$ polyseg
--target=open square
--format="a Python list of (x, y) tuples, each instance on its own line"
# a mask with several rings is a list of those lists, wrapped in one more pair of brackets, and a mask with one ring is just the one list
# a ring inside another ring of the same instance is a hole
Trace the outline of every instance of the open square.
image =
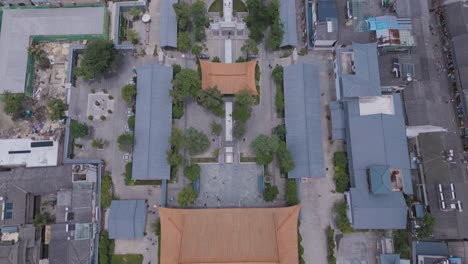
[(93, 116), (95, 120), (96, 119), (97, 119), (101, 116), (105, 116), (107, 117), (109, 113), (109, 109), (112, 112), (114, 108), (113, 104), (113, 100), (109, 100), (109, 95), (104, 93), (97, 93), (95, 94), (89, 94), (88, 97), (87, 116)]

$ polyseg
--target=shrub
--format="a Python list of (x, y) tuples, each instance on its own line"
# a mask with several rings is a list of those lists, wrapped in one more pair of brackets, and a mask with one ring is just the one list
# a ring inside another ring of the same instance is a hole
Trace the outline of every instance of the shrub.
[(352, 227), (351, 226), (346, 214), (347, 206), (346, 202), (342, 201), (335, 204), (335, 211), (337, 215), (336, 223), (338, 228), (344, 233), (349, 233), (354, 231)]
[(108, 90), (105, 88), (103, 88), (102, 91), (105, 95), (106, 94), (108, 93)]
[(107, 112), (110, 114), (112, 114), (114, 112), (110, 109), (109, 108)]
[(190, 127), (185, 131), (184, 136), (184, 145), (188, 151), (190, 155), (194, 155), (199, 154), (204, 152), (209, 148), (210, 144), (210, 142), (208, 138), (203, 132), (199, 131), (192, 127)]
[(424, 216), (421, 227), (416, 231), (417, 235), (416, 237), (421, 240), (429, 239), (432, 236), (434, 227), (436, 223), (436, 218), (431, 214), (427, 212)]
[(268, 183), (269, 184), (265, 184), (265, 191), (264, 189), (263, 195), (264, 201), (269, 202), (270, 202), (276, 199), (278, 194), (279, 194), (279, 191), (277, 186), (272, 185)]
[(126, 185), (133, 185), (135, 184), (133, 180), (132, 179), (132, 166), (133, 166), (132, 162), (128, 162), (125, 167), (124, 180), (124, 181)]
[(92, 140), (92, 144), (91, 144), (93, 148), (98, 149), (103, 149), (105, 144), (105, 141), (104, 140), (100, 138), (97, 138)]
[(105, 119), (106, 121), (106, 116), (102, 115), (100, 116), (100, 120), (104, 121)]
[(261, 74), (260, 70), (260, 67), (258, 63), (257, 63), (255, 67), (255, 79), (257, 83), (258, 81), (259, 83)]
[(24, 93), (20, 93), (14, 94), (10, 92), (7, 91), (3, 93), (4, 103), (4, 112), (10, 115), (14, 118), (19, 118), (24, 116), (25, 107), (24, 109), (25, 96)]
[(96, 89), (95, 88), (91, 88), (90, 91), (93, 95), (94, 94), (96, 93)]
[(334, 230), (329, 226), (328, 226), (326, 231), (327, 237), (327, 252), (328, 263), (331, 264), (335, 264), (336, 262), (336, 258), (334, 255), (335, 244), (334, 235)]
[(185, 177), (191, 181), (191, 182), (195, 182), (199, 178), (200, 174), (200, 166), (197, 164), (192, 164), (190, 165), (185, 167), (183, 172), (184, 172)]
[(173, 71), (173, 80), (177, 74), (182, 70), (182, 67), (178, 64), (174, 64), (172, 65)]
[(183, 164), (184, 160), (184, 157), (178, 153), (178, 151), (171, 150), (167, 150), (166, 153), (166, 158), (169, 165), (173, 167), (176, 167)]
[(115, 98), (111, 95), (109, 95), (108, 98), (109, 100), (113, 100)]
[(196, 193), (191, 185), (185, 187), (180, 191), (179, 192), (177, 196), (177, 201), (179, 205), (184, 207), (189, 206), (194, 204), (197, 197), (197, 193)]
[(158, 217), (155, 222), (154, 222), (152, 226), (154, 234), (159, 237), (161, 234), (161, 227), (160, 220)]
[(180, 119), (183, 115), (184, 113), (183, 102), (179, 103), (176, 103), (172, 105), (172, 118), (175, 119)]
[(83, 123), (79, 123), (79, 122), (75, 120), (71, 120), (70, 125), (70, 136), (73, 138), (81, 138), (87, 136), (89, 132), (89, 129), (87, 125)]
[(409, 259), (410, 254), (410, 249), (408, 240), (409, 240), (407, 231), (405, 230), (396, 230), (392, 232), (394, 233), (393, 234), (394, 250), (396, 254), (400, 254), (401, 259)]
[(127, 29), (126, 36), (128, 41), (129, 41), (133, 44), (135, 45), (139, 43), (139, 35), (137, 31), (132, 29)]
[(102, 264), (110, 264), (111, 254), (112, 256), (111, 247), (111, 241), (109, 240), (108, 233), (105, 229), (100, 232), (99, 244), (98, 245), (99, 259), (99, 263)]
[(180, 131), (177, 127), (173, 127), (171, 133), (169, 140), (169, 143), (172, 149), (179, 150), (184, 147), (184, 136), (181, 130)]
[(94, 116), (92, 115), (88, 115), (88, 120), (92, 121), (94, 118)]
[(286, 128), (284, 124), (282, 124), (273, 128), (272, 133), (273, 135), (277, 136), (280, 140), (281, 141), (285, 141), (286, 139)]
[(112, 186), (112, 179), (109, 172), (105, 172), (101, 179), (101, 207), (105, 209), (105, 208), (109, 208), (112, 200), (111, 188)]
[(334, 175), (336, 186), (336, 191), (341, 193), (345, 192), (349, 190), (350, 181), (348, 171), (348, 164), (347, 157), (345, 152), (335, 152), (334, 155)]
[(36, 214), (33, 220), (33, 225), (34, 225), (36, 229), (41, 230), (41, 229), (52, 221), (51, 217), (48, 212), (43, 212), (45, 213)]
[(203, 50), (203, 47), (199, 45), (196, 45), (192, 47), (192, 54), (196, 55), (196, 56), (200, 55)]
[(212, 58), (212, 62), (217, 63), (221, 63), (221, 59), (218, 57), (216, 56)]
[(205, 107), (214, 114), (221, 117), (225, 115), (224, 106), (224, 101), (223, 97), (221, 93), (216, 87), (211, 87), (213, 88), (204, 89), (199, 91), (198, 96), (198, 103), (203, 106)]
[(220, 135), (222, 131), (222, 125), (213, 121), (210, 125), (211, 127), (212, 134), (219, 136), (220, 136)]
[(184, 53), (189, 51), (191, 46), (191, 39), (189, 34), (188, 33), (188, 32), (183, 31), (179, 31), (177, 39), (177, 48), (178, 48), (180, 52), (184, 52)]
[(64, 102), (60, 99), (56, 98), (51, 98), (48, 103), (48, 110), (51, 120), (58, 120), (63, 118), (64, 116), (65, 106)]
[(280, 143), (276, 152), (278, 158), (279, 164), (280, 172), (284, 174), (289, 172), (291, 171), (295, 168), (295, 164), (292, 158), (292, 156), (288, 150), (284, 141), (280, 141)]
[(285, 197), (286, 203), (288, 206), (292, 206), (298, 204), (299, 202), (299, 200), (297, 194), (297, 188), (296, 181), (293, 179), (288, 179), (287, 181), (286, 179)]
[(134, 142), (134, 138), (133, 134), (127, 132), (122, 134), (117, 138), (117, 142), (120, 150), (124, 152), (131, 152)]
[(233, 129), (233, 136), (238, 140), (240, 140), (243, 136), (245, 134), (246, 128), (246, 123), (244, 122), (236, 122)]
[(133, 116), (128, 117), (127, 123), (129, 128), (133, 130), (135, 127), (135, 115), (131, 115)]

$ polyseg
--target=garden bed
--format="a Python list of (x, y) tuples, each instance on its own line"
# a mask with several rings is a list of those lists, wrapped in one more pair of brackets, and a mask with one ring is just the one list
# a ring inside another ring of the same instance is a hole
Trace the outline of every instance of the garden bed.
[[(223, 0), (215, 0), (211, 5), (209, 8), (208, 12), (222, 12), (223, 10)], [(234, 0), (233, 3), (233, 11), (236, 12), (247, 12), (247, 8), (245, 4), (240, 0)]]

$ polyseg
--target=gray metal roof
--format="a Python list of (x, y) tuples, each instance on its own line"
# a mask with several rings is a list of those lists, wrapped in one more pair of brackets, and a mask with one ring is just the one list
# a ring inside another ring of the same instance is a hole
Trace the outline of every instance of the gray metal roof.
[(406, 229), (407, 213), (407, 208), (405, 200), (402, 194), (397, 192), (386, 194), (369, 194), (368, 191), (355, 188), (351, 188), (349, 193), (351, 202), (352, 225), (354, 229)]
[(113, 200), (111, 203), (110, 210), (108, 218), (108, 223), (109, 239), (127, 239), (142, 238), (144, 234), (146, 218), (146, 205), (144, 200)]
[(177, 48), (177, 22), (176, 15), (173, 6), (173, 4), (177, 2), (174, 0), (161, 0), (160, 5), (161, 10), (160, 13), (160, 47), (170, 47)]
[(79, 230), (78, 224), (75, 225), (75, 232), (66, 232), (66, 223), (61, 224), (53, 224), (49, 227), (51, 228), (49, 247), (49, 264), (70, 263), (81, 263), (86, 264), (91, 263), (92, 245), (92, 234), (93, 224), (84, 224), (89, 228), (86, 228), (86, 238), (82, 239), (77, 239), (76, 234)]
[(333, 101), (329, 103), (329, 105), (331, 114), (332, 134), (332, 139), (335, 140), (345, 139), (345, 124), (343, 107), (341, 103), (337, 101)]
[(138, 77), (137, 88), (135, 128), (134, 132), (135, 138), (135, 142), (133, 154), (133, 161), (132, 178), (136, 180), (139, 179), (170, 179), (170, 167), (167, 162), (166, 157), (166, 152), (169, 148), (168, 140), (171, 132), (172, 116), (172, 101), (169, 93), (172, 88), (172, 68), (154, 64), (150, 64), (137, 68)]
[[(402, 193), (413, 194), (411, 178), (406, 131), (401, 98), (399, 94), (393, 94), (394, 115), (384, 114), (360, 115), (359, 98), (348, 99), (344, 102), (346, 119), (346, 133), (347, 149), (349, 160), (350, 179), (352, 188), (350, 192), (351, 200), (351, 209), (353, 221), (353, 227), (357, 229), (402, 229), (406, 228), (407, 207)], [(401, 170), (403, 185), (403, 192), (394, 192), (383, 194), (369, 194), (368, 176), (367, 171), (372, 165), (384, 165)]]
[(463, 1), (457, 2), (459, 1), (450, 3), (451, 4), (444, 5), (444, 10), (446, 15), (445, 18), (446, 27), (448, 30), (452, 38), (460, 35), (468, 33), (468, 7)]
[(417, 260), (418, 256), (422, 255), (429, 256), (438, 256), (447, 257), (449, 256), (449, 252), (448, 245), (446, 242), (440, 242), (418, 241), (413, 241), (412, 246), (412, 250), (413, 262), (411, 263), (418, 263)]
[[(339, 72), (341, 79), (340, 95), (343, 97), (376, 96), (381, 94), (380, 76), (377, 55), (377, 43), (370, 43), (364, 44), (352, 43), (352, 55), (354, 74), (343, 73)], [(349, 51), (339, 49), (339, 53), (336, 58), (341, 58), (340, 53)], [(342, 62), (338, 59), (338, 65)]]
[(279, 10), (281, 23), (283, 24), (283, 29), (284, 33), (282, 42), (280, 47), (291, 46), (297, 46), (297, 38), (296, 11), (295, 0), (279, 0)]
[(352, 186), (362, 190), (368, 190), (367, 174), (366, 171), (372, 165), (387, 165), (393, 168), (400, 169), (403, 177), (403, 191), (408, 194), (412, 194), (413, 190), (410, 174), (410, 169), (408, 149), (406, 134), (406, 129), (401, 98), (399, 94), (394, 94), (393, 99), (395, 115), (390, 115), (386, 114), (360, 115), (359, 104), (359, 99), (349, 99), (345, 102), (346, 124), (348, 153), (351, 165), (350, 173)]
[(24, 92), (26, 77), (28, 50), (30, 42), (30, 37), (34, 35), (96, 35), (104, 33), (104, 7), (84, 7), (82, 8), (43, 8), (21, 9), (4, 9), (3, 13), (0, 38), (0, 94), (7, 90), (16, 93), (20, 93)]
[(331, 19), (337, 19), (337, 14), (335, 4), (333, 0), (318, 0), (317, 3), (317, 9), (318, 21), (325, 22)]
[(398, 254), (381, 254), (380, 257), (380, 263), (383, 264), (400, 264), (400, 255)]
[(322, 113), (320, 101), (320, 81), (319, 66), (311, 64), (294, 64), (284, 68), (285, 116), (285, 123), (287, 132), (286, 137), (287, 148), (291, 153), (293, 159), (296, 165), (295, 169), (288, 173), (288, 178), (319, 177), (325, 176), (324, 167), (324, 161), (322, 133)]

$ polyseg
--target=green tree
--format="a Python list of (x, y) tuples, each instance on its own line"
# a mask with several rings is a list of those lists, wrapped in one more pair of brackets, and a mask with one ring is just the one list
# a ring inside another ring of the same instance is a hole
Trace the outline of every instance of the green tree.
[(63, 118), (64, 116), (65, 106), (64, 102), (60, 99), (56, 98), (50, 98), (48, 102), (48, 110), (51, 120), (58, 120)]
[(175, 77), (182, 69), (182, 67), (178, 64), (174, 64), (172, 65), (173, 73), (173, 79), (175, 79)]
[(52, 219), (51, 219), (50, 215), (46, 212), (43, 213), (37, 214), (36, 214), (33, 220), (33, 225), (34, 225), (36, 229), (40, 230), (41, 229), (49, 223), (50, 223)]
[(133, 130), (135, 127), (135, 115), (131, 115), (133, 116), (128, 117), (127, 123), (129, 128)]
[(208, 138), (203, 132), (199, 131), (192, 127), (190, 127), (185, 131), (184, 136), (184, 145), (188, 151), (190, 155), (194, 155), (199, 154), (204, 152), (209, 149), (210, 143), (210, 142)]
[(284, 31), (283, 30), (283, 26), (280, 21), (279, 14), (279, 4), (278, 0), (273, 0), (270, 4), (268, 9), (270, 12), (270, 19), (271, 23), (270, 34), (267, 40), (267, 45), (269, 49), (274, 50), (278, 49), (282, 43)]
[(194, 204), (197, 197), (197, 193), (193, 190), (193, 187), (189, 185), (189, 186), (184, 187), (181, 191), (180, 190), (177, 196), (177, 201), (180, 206), (185, 207), (189, 206)]
[(132, 105), (135, 103), (137, 91), (136, 89), (136, 85), (134, 84), (127, 84), (122, 88), (121, 93), (122, 98), (127, 104)]
[(417, 230), (417, 238), (421, 240), (429, 239), (433, 234), (434, 227), (436, 223), (436, 218), (431, 214), (427, 212), (426, 213), (424, 216), (421, 227)]
[(95, 79), (99, 75), (108, 72), (113, 69), (116, 65), (117, 58), (118, 52), (115, 48), (113, 42), (105, 40), (96, 40), (88, 42), (86, 46), (79, 66), (74, 71), (77, 76), (81, 76), (85, 80), (90, 80)]
[(72, 138), (81, 138), (87, 136), (89, 133), (89, 129), (87, 125), (83, 123), (79, 123), (79, 122), (75, 120), (71, 120), (70, 125), (70, 134)]
[(92, 144), (91, 144), (93, 148), (98, 149), (103, 149), (105, 144), (105, 141), (103, 139), (99, 138), (96, 138), (92, 140)]
[(245, 20), (250, 32), (249, 38), (253, 39), (256, 42), (260, 42), (263, 38), (263, 33), (266, 29), (269, 22), (269, 15), (266, 11), (267, 9), (265, 5), (263, 0), (247, 0), (247, 8), (249, 12)]
[(291, 171), (295, 168), (295, 164), (289, 151), (288, 150), (284, 141), (280, 141), (277, 151), (277, 155), (279, 162), (280, 173), (287, 173)]
[(279, 141), (278, 137), (275, 136), (269, 137), (265, 135), (259, 135), (251, 142), (250, 147), (254, 153), (256, 157), (256, 164), (267, 165), (273, 160), (273, 156), (277, 150), (279, 146)]
[(170, 93), (173, 99), (173, 103), (181, 103), (187, 97), (196, 98), (200, 89), (201, 89), (201, 84), (200, 77), (197, 72), (191, 69), (182, 69), (175, 77), (173, 81), (173, 89)]
[(273, 69), (272, 74), (273, 78), (276, 84), (283, 83), (284, 77), (284, 71), (283, 66), (278, 65)]
[(138, 20), (142, 13), (142, 12), (139, 7), (133, 6), (128, 12), (131, 17), (132, 15), (132, 17), (134, 21)]
[(212, 62), (217, 63), (221, 63), (221, 59), (218, 57), (216, 56), (212, 58)]
[(185, 2), (182, 2), (178, 3), (172, 4), (175, 11), (177, 20), (178, 28), (178, 32), (182, 32), (187, 30), (190, 19), (190, 6)]
[(279, 193), (278, 187), (270, 184), (266, 184), (265, 187), (265, 189), (263, 193), (263, 197), (266, 202), (270, 202), (276, 199)]
[(203, 47), (199, 45), (196, 45), (192, 47), (192, 54), (196, 55), (196, 56), (200, 55), (203, 50)]
[(259, 50), (256, 41), (252, 39), (247, 39), (244, 43), (241, 49), (242, 52), (247, 54), (247, 56), (250, 55), (255, 55), (259, 53)]
[(222, 125), (213, 121), (210, 125), (211, 127), (212, 134), (219, 136), (220, 136), (220, 135), (222, 131)]
[(134, 43), (135, 45), (139, 43), (139, 35), (137, 31), (133, 29), (127, 29), (126, 33), (127, 35), (127, 40), (131, 41), (133, 45)]
[(408, 232), (407, 230), (396, 230), (392, 232), (394, 233), (393, 234), (394, 250), (396, 254), (400, 254), (401, 259), (409, 259), (410, 251), (409, 243)]
[(218, 87), (213, 87), (205, 89), (199, 91), (198, 96), (198, 103), (201, 105), (205, 107), (214, 114), (221, 117), (225, 115), (224, 106), (224, 102), (223, 97), (221, 93), (217, 88)]
[(184, 147), (184, 136), (182, 132), (176, 127), (174, 126), (172, 129), (169, 141), (170, 146), (174, 149), (179, 150)]
[(255, 103), (255, 99), (249, 91), (245, 90), (242, 90), (236, 94), (234, 100), (234, 107), (232, 116), (235, 121), (237, 121), (245, 123), (250, 118), (252, 105)]
[(132, 149), (134, 144), (134, 138), (133, 134), (127, 132), (122, 134), (117, 138), (117, 142), (120, 150), (124, 152), (131, 152)]
[(190, 180), (192, 182), (194, 182), (199, 178), (201, 169), (199, 165), (197, 164), (192, 164), (190, 165), (185, 167), (183, 171), (184, 174), (186, 178)]
[(196, 41), (201, 41), (205, 39), (206, 37), (205, 30), (205, 26), (208, 22), (208, 17), (207, 15), (205, 2), (201, 0), (197, 0), (192, 4), (191, 9), (191, 13), (194, 24), (194, 28), (195, 38)]
[(189, 51), (191, 46), (191, 39), (189, 33), (185, 31), (183, 31), (178, 33), (177, 42), (177, 47), (179, 51), (184, 52), (184, 53)]
[(285, 141), (286, 139), (286, 128), (284, 124), (280, 124), (272, 129), (272, 134), (278, 137), (281, 141)]
[(169, 165), (173, 167), (177, 167), (183, 164), (184, 160), (184, 157), (177, 152), (179, 151), (171, 150), (167, 150), (166, 153), (166, 158)]
[(238, 140), (240, 140), (242, 138), (246, 131), (246, 123), (244, 122), (236, 122), (233, 128), (233, 136)]
[(4, 112), (8, 114), (14, 118), (20, 118), (24, 116), (25, 107), (24, 109), (25, 96), (24, 93), (14, 93), (16, 94), (6, 91), (3, 93), (4, 103)]
[(108, 232), (106, 230), (102, 230), (100, 233), (98, 248), (99, 256), (98, 254), (99, 260), (98, 264), (110, 264), (110, 257), (109, 259), (110, 253), (110, 241), (108, 236)]

